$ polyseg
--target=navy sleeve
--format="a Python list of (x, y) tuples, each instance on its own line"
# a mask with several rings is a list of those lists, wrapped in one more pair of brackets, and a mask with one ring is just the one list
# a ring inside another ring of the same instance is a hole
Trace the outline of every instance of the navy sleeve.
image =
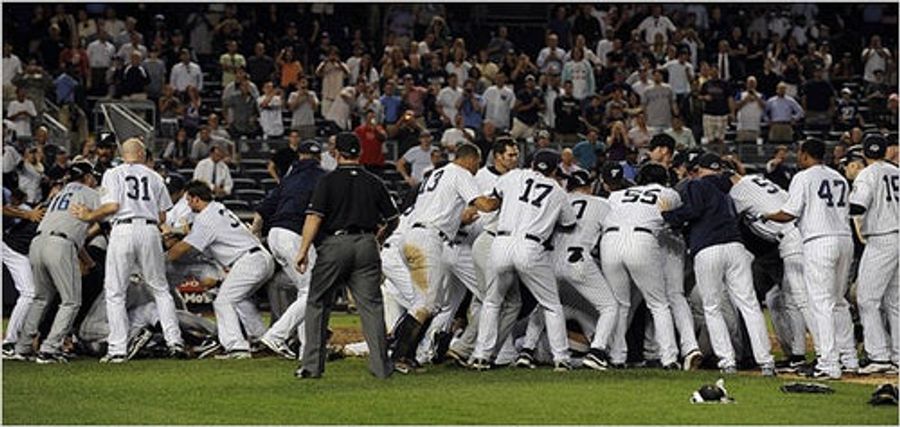
[(270, 218), (276, 211), (280, 198), (281, 190), (281, 186), (279, 185), (272, 190), (263, 201), (261, 201), (256, 210), (263, 218), (264, 220)]
[(680, 226), (685, 223), (701, 217), (704, 210), (704, 204), (703, 191), (719, 191), (713, 188), (705, 190), (700, 181), (693, 181), (688, 183), (682, 195), (683, 206), (671, 211), (663, 212), (663, 217), (665, 221), (675, 226)]

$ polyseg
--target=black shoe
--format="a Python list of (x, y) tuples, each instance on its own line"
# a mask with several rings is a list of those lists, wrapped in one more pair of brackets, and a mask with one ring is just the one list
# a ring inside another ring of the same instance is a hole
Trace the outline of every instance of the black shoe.
[(609, 367), (609, 358), (607, 352), (603, 350), (591, 348), (588, 353), (585, 357), (583, 361), (584, 366), (596, 370), (607, 370)]
[(214, 338), (208, 338), (199, 346), (194, 349), (195, 353), (198, 359), (204, 359), (217, 354), (223, 351), (223, 348), (219, 342)]
[(57, 353), (39, 352), (35, 360), (37, 364), (60, 364), (69, 363), (69, 360), (61, 353)]
[(5, 357), (11, 357), (14, 353), (15, 355), (15, 343), (4, 343), (2, 346), (2, 356)]
[(476, 358), (471, 361), (468, 365), (471, 369), (478, 371), (486, 371), (491, 369), (492, 365), (488, 360)]
[(321, 378), (321, 375), (313, 375), (310, 371), (303, 369), (302, 366), (301, 366), (296, 369), (294, 374), (295, 378), (300, 379), (317, 379)]
[(518, 356), (513, 365), (520, 368), (534, 369), (537, 367), (534, 360), (533, 354), (533, 350), (524, 347)]
[(446, 356), (453, 337), (452, 333), (441, 331), (434, 335), (435, 354), (431, 361), (434, 364), (441, 364), (446, 360)]
[(628, 369), (628, 368), (627, 364), (623, 363), (610, 363), (609, 365), (610, 369), (617, 370), (623, 370)]
[(127, 359), (131, 360), (145, 347), (152, 337), (153, 333), (150, 329), (144, 327), (130, 340), (127, 347), (128, 349), (126, 355)]
[(167, 358), (180, 359), (185, 359), (190, 358), (188, 354), (185, 350), (183, 344), (174, 344), (168, 347)]
[(672, 362), (662, 367), (663, 370), (681, 370), (681, 365), (677, 362)]

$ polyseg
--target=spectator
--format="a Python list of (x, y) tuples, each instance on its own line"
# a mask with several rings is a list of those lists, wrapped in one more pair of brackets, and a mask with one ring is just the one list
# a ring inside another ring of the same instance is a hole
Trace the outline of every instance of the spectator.
[(887, 65), (891, 58), (890, 51), (882, 46), (881, 36), (873, 35), (870, 40), (869, 48), (863, 49), (861, 56), (864, 70), (863, 81), (872, 83), (876, 82), (875, 75), (876, 70), (886, 71)]
[(68, 47), (62, 52), (59, 59), (60, 63), (60, 69), (65, 70), (82, 85), (86, 84), (90, 71), (87, 53), (81, 41), (76, 41), (73, 43), (68, 43)]
[(690, 128), (684, 127), (684, 120), (679, 116), (674, 116), (672, 119), (672, 127), (666, 130), (665, 133), (674, 139), (676, 143), (676, 149), (681, 150), (690, 149), (696, 147), (696, 141)]
[(596, 90), (592, 64), (584, 57), (584, 49), (580, 47), (576, 47), (572, 52), (572, 56), (570, 60), (566, 61), (563, 67), (561, 77), (563, 81), (572, 81), (573, 87), (572, 96), (579, 101), (583, 101), (589, 96), (595, 93)]
[(835, 117), (837, 131), (847, 131), (854, 127), (863, 127), (865, 123), (863, 118), (859, 111), (858, 102), (852, 96), (852, 90), (844, 87), (841, 91), (841, 97), (838, 101), (837, 108), (837, 113)]
[(682, 113), (687, 111), (687, 99), (689, 98), (691, 89), (690, 84), (694, 77), (694, 72), (693, 67), (689, 61), (689, 51), (684, 48), (679, 48), (677, 58), (668, 61), (660, 67), (667, 72), (668, 78), (668, 83), (671, 87), (675, 95), (677, 104)]
[[(274, 59), (266, 54), (266, 48), (265, 44), (261, 42), (257, 42), (254, 46), (254, 55), (247, 59), (246, 70), (251, 81), (258, 87), (268, 81), (272, 81), (275, 74), (275, 63)], [(222, 86), (225, 86), (224, 81)]]
[(602, 130), (605, 126), (605, 112), (602, 100), (602, 96), (599, 94), (591, 95), (587, 104), (584, 108), (582, 118), (583, 124), (589, 127), (592, 126)]
[(6, 108), (6, 117), (12, 121), (12, 128), (18, 138), (30, 138), (32, 134), (32, 121), (37, 117), (37, 113), (35, 105), (31, 100), (26, 97), (26, 90), (20, 87), (16, 91), (16, 99), (10, 102)]
[[(652, 84), (650, 78), (650, 61), (645, 59), (642, 63), (639, 69), (632, 74), (626, 81), (626, 83), (630, 82), (633, 92), (638, 95), (639, 99), (643, 100), (644, 93)], [(632, 77), (634, 77), (634, 81), (632, 81)]]
[(435, 150), (431, 143), (433, 138), (430, 132), (424, 129), (420, 131), (418, 139), (419, 145), (413, 147), (406, 151), (402, 157), (397, 161), (396, 168), (411, 189), (415, 189), (422, 180), (427, 168), (432, 165), (431, 156), (433, 150)]
[(593, 46), (600, 39), (601, 33), (601, 28), (599, 20), (592, 14), (593, 10), (593, 5), (585, 4), (577, 7), (572, 27), (572, 34), (576, 36), (582, 36), (589, 46)]
[(185, 129), (182, 128), (177, 131), (174, 139), (168, 142), (162, 154), (162, 159), (172, 168), (177, 169), (190, 167), (192, 164), (191, 156), (192, 146)]
[(620, 88), (613, 89), (613, 91), (609, 100), (605, 106), (605, 123), (611, 123), (626, 120), (626, 112), (629, 108), (629, 104), (624, 98), (624, 91)]
[(551, 71), (561, 72), (563, 68), (563, 61), (565, 57), (565, 50), (559, 47), (559, 36), (555, 33), (550, 32), (546, 38), (546, 46), (539, 52), (536, 63), (542, 73), (547, 73)]
[(59, 69), (59, 59), (60, 55), (66, 46), (62, 40), (60, 27), (56, 24), (52, 24), (49, 28), (49, 32), (48, 36), (42, 39), (39, 44), (37, 53), (41, 61), (42, 66), (54, 75)]
[(226, 122), (231, 123), (233, 120), (233, 114), (227, 104), (227, 100), (240, 93), (241, 87), (245, 81), (254, 100), (261, 96), (257, 86), (251, 81), (249, 79), (246, 71), (242, 69), (238, 69), (235, 76), (235, 80), (223, 88), (222, 95), (223, 112), (225, 117)]
[(132, 56), (132, 52), (139, 52), (142, 58), (147, 57), (148, 51), (147, 47), (141, 43), (142, 36), (136, 31), (129, 34), (129, 42), (122, 44), (117, 53), (118, 57), (127, 63)]
[(555, 100), (554, 111), (556, 119), (556, 123), (555, 128), (559, 142), (566, 143), (575, 143), (579, 129), (581, 108), (580, 103), (573, 95), (573, 84), (571, 80), (566, 80), (563, 85), (563, 90), (559, 97)]
[(571, 148), (565, 148), (560, 152), (560, 157), (559, 172), (562, 177), (566, 177), (571, 176), (571, 174), (575, 172), (584, 169), (577, 163), (577, 158)]
[(239, 162), (240, 158), (239, 152), (236, 149), (235, 144), (227, 130), (220, 126), (219, 115), (212, 113), (207, 116), (207, 127), (210, 133), (210, 137), (220, 145), (225, 151), (225, 161), (230, 164), (234, 162)]
[(561, 38), (560, 43), (560, 47), (567, 50), (571, 45), (571, 21), (569, 20), (566, 6), (558, 5), (554, 8), (554, 13), (548, 24), (548, 33), (556, 34)]
[(159, 49), (155, 47), (149, 51), (149, 57), (144, 60), (141, 65), (147, 73), (150, 80), (146, 88), (147, 95), (150, 99), (155, 100), (159, 99), (162, 94), (163, 85), (165, 84), (166, 70), (166, 66), (162, 59), (159, 58)]
[(630, 181), (634, 181), (640, 168), (638, 162), (639, 150), (635, 147), (627, 147), (624, 160), (620, 162), (622, 169), (624, 178)]
[(396, 84), (394, 80), (387, 80), (384, 84), (383, 89), (383, 93), (380, 99), (380, 102), (384, 110), (384, 124), (389, 125), (394, 124), (398, 120), (403, 108), (403, 101), (401, 97), (396, 94)]
[(64, 108), (67, 108), (76, 104), (79, 99), (83, 99), (82, 89), (78, 80), (72, 76), (73, 73), (71, 68), (65, 68), (57, 77), (54, 81), (55, 89), (56, 101), (58, 105)]
[(2, 91), (4, 99), (4, 103), (9, 100), (15, 97), (15, 87), (12, 83), (15, 77), (23, 72), (23, 69), (21, 61), (13, 52), (13, 46), (8, 42), (4, 42), (3, 45), (2, 70)]
[(411, 148), (418, 144), (418, 138), (421, 129), (416, 121), (414, 113), (410, 110), (406, 110), (399, 120), (394, 124), (387, 127), (389, 138), (398, 141), (398, 153), (404, 153)]
[(470, 78), (470, 71), (473, 67), (471, 63), (466, 60), (466, 53), (464, 49), (457, 49), (453, 51), (453, 60), (448, 62), (445, 66), (445, 70), (448, 75), (454, 74), (457, 76), (458, 80), (464, 82)]
[(370, 110), (375, 114), (375, 120), (379, 125), (383, 124), (384, 116), (384, 107), (382, 106), (378, 97), (378, 83), (369, 84), (361, 79), (357, 84), (357, 92), (356, 111), (361, 122), (366, 113)]
[(561, 95), (562, 91), (559, 71), (555, 71), (547, 74), (543, 74), (539, 82), (542, 95), (542, 107), (538, 114), (541, 116), (544, 127), (554, 129), (556, 125), (555, 104), (556, 99)]
[[(257, 97), (252, 94), (249, 80), (245, 79), (239, 86), (240, 92), (232, 95), (226, 100), (223, 106), (230, 113), (232, 118), (229, 123), (229, 132), (233, 137), (238, 138), (244, 137), (247, 138), (255, 136), (258, 132), (257, 122), (258, 112)], [(241, 149), (242, 153), (247, 147), (242, 145)]]
[(863, 100), (867, 103), (870, 111), (870, 116), (877, 119), (881, 117), (886, 112), (886, 99), (890, 89), (884, 80), (884, 71), (877, 69), (874, 73), (874, 81), (865, 83)]
[(645, 113), (640, 112), (635, 115), (634, 125), (628, 132), (629, 146), (640, 149), (644, 149), (646, 147), (653, 135), (647, 125)]
[(794, 127), (798, 121), (805, 116), (802, 109), (795, 99), (787, 95), (787, 84), (783, 83), (779, 83), (776, 90), (776, 95), (772, 97), (767, 101), (765, 109), (765, 116), (769, 123), (769, 134), (768, 138), (769, 142), (788, 143), (794, 142)]
[(191, 61), (190, 51), (186, 49), (182, 49), (179, 54), (180, 62), (173, 66), (170, 75), (170, 83), (173, 87), (177, 95), (183, 98), (186, 94), (188, 86), (192, 86), (202, 91), (203, 89), (203, 74), (199, 65)]
[(88, 44), (86, 51), (90, 68), (90, 74), (87, 85), (89, 93), (96, 96), (106, 96), (108, 89), (105, 75), (112, 64), (112, 60), (116, 53), (115, 46), (108, 40), (108, 36), (105, 30), (101, 29), (97, 34), (97, 39)]
[(189, 157), (192, 162), (196, 163), (209, 154), (210, 148), (216, 141), (212, 136), (209, 128), (203, 125), (200, 129), (196, 137), (191, 145), (191, 149)]
[(679, 111), (674, 92), (670, 86), (663, 82), (663, 75), (661, 70), (657, 69), (653, 71), (653, 85), (646, 89), (642, 98), (642, 106), (645, 112), (647, 119), (647, 123), (650, 128), (653, 135), (661, 133), (670, 127), (673, 115), (678, 115)]
[(459, 113), (463, 115), (465, 127), (476, 128), (480, 127), (484, 118), (485, 103), (483, 98), (475, 92), (475, 87), (476, 83), (474, 79), (468, 79), (464, 85), (464, 94), (459, 100), (457, 106)]
[[(163, 57), (167, 65), (173, 65), (179, 63), (181, 60), (181, 50), (188, 50), (191, 62), (197, 62), (197, 59), (193, 49), (188, 47), (185, 43), (184, 36), (180, 30), (176, 29), (172, 33), (170, 37), (170, 41), (164, 50)], [(207, 45), (211, 43), (210, 41), (206, 41)]]
[(798, 91), (804, 80), (803, 73), (803, 67), (799, 60), (795, 54), (789, 54), (786, 63), (782, 70), (782, 82), (787, 85), (787, 95), (796, 98), (798, 95)]
[(301, 139), (309, 139), (315, 137), (315, 120), (314, 116), (319, 104), (319, 100), (315, 92), (309, 89), (309, 80), (305, 77), (301, 77), (297, 84), (297, 89), (290, 94), (287, 106), (288, 110), (292, 112), (291, 127), (292, 130), (297, 130)]
[(513, 108), (513, 125), (510, 134), (514, 139), (525, 139), (534, 137), (534, 133), (537, 127), (539, 119), (539, 112), (544, 109), (542, 92), (536, 87), (535, 77), (530, 74), (525, 77), (525, 87), (517, 92), (515, 104)]
[(215, 197), (220, 199), (230, 195), (233, 187), (233, 182), (230, 170), (224, 161), (224, 152), (219, 145), (213, 144), (209, 150), (209, 156), (197, 163), (192, 179), (202, 181), (209, 185), (212, 190)]
[(13, 80), (13, 84), (18, 87), (25, 89), (26, 95), (34, 104), (38, 117), (44, 112), (45, 108), (44, 100), (48, 93), (53, 87), (53, 80), (49, 74), (39, 65), (33, 59), (29, 61), (29, 65), (25, 68), (25, 72), (17, 76)]
[(766, 164), (766, 170), (765, 177), (783, 189), (788, 190), (792, 178), (795, 171), (785, 163), (789, 153), (788, 147), (784, 145), (779, 145), (775, 150), (771, 159)]
[(638, 25), (637, 30), (638, 34), (643, 34), (645, 42), (649, 45), (653, 44), (655, 38), (657, 34), (662, 35), (664, 42), (668, 41), (669, 33), (675, 33), (676, 27), (668, 17), (662, 15), (662, 5), (655, 4), (651, 6), (651, 15), (647, 17)]
[(705, 82), (701, 87), (699, 98), (703, 101), (703, 114), (702, 118), (705, 143), (724, 142), (725, 133), (728, 123), (728, 117), (730, 110), (731, 97), (728, 83), (721, 79), (716, 67), (710, 67), (711, 79)]
[(325, 108), (325, 104), (323, 103), (324, 118), (331, 121), (341, 129), (345, 131), (351, 131), (351, 115), (357, 95), (356, 87), (348, 86), (342, 89), (337, 97), (331, 102), (330, 107), (326, 112)]
[(363, 78), (368, 83), (378, 83), (380, 79), (380, 75), (374, 65), (372, 57), (370, 53), (364, 53), (354, 68), (348, 66), (350, 69), (350, 84), (356, 84), (359, 79)]
[(436, 110), (440, 116), (443, 127), (449, 127), (453, 124), (458, 113), (457, 107), (463, 95), (463, 90), (458, 85), (458, 76), (454, 73), (450, 73), (447, 78), (447, 86), (442, 88), (439, 92), (436, 99)]
[[(119, 33), (109, 33), (112, 37), (112, 41), (118, 49), (132, 41), (132, 35), (137, 35), (139, 44), (143, 40), (143, 36), (137, 30), (137, 20), (131, 16), (127, 16), (124, 21), (124, 27)], [(123, 60), (127, 60), (131, 52), (127, 52), (126, 55), (119, 55)]]
[(746, 79), (746, 90), (741, 93), (739, 101), (733, 105), (733, 114), (736, 116), (737, 126), (736, 142), (745, 142), (756, 143), (760, 135), (760, 127), (764, 110), (766, 105), (763, 95), (756, 90), (757, 82), (755, 77), (751, 76)]
[[(336, 101), (339, 95), (341, 95), (344, 80), (349, 76), (349, 68), (339, 59), (337, 47), (334, 47), (329, 51), (327, 59), (319, 64), (315, 73), (322, 81), (322, 112), (329, 112), (331, 108), (331, 104)], [(349, 126), (342, 128), (349, 131)]]
[(757, 86), (759, 91), (763, 97), (769, 97), (774, 96), (778, 83), (781, 82), (781, 77), (774, 69), (774, 62), (770, 59), (766, 59), (764, 62), (762, 74), (758, 76)]
[[(304, 70), (301, 61), (297, 58), (293, 48), (289, 46), (281, 50), (275, 61), (276, 67), (279, 73), (280, 78), (279, 80), (281, 89), (288, 92), (304, 74)], [(325, 87), (323, 83), (323, 88)]]
[(489, 42), (486, 49), (489, 56), (490, 61), (494, 63), (500, 63), (507, 52), (516, 48), (513, 42), (509, 40), (508, 27), (500, 25), (497, 30)]
[(147, 98), (146, 87), (150, 82), (150, 76), (141, 64), (142, 60), (141, 52), (135, 51), (131, 52), (129, 62), (122, 71), (122, 75), (120, 82), (117, 86), (117, 95), (125, 99), (135, 99), (142, 100)]
[(835, 107), (835, 93), (833, 88), (830, 83), (824, 80), (824, 69), (819, 67), (814, 70), (812, 79), (807, 81), (803, 86), (803, 92), (802, 100), (803, 108), (806, 113), (805, 125), (810, 129), (829, 130), (832, 122), (833, 114)]
[(78, 39), (85, 43), (90, 40), (93, 40), (98, 31), (95, 19), (91, 18), (85, 9), (81, 9), (77, 11), (76, 34)]
[(280, 89), (275, 88), (273, 83), (268, 82), (263, 85), (263, 94), (257, 100), (259, 111), (259, 121), (262, 131), (264, 139), (272, 139), (279, 138), (284, 134), (284, 130), (282, 116), (283, 103)]
[(187, 92), (187, 102), (184, 104), (182, 122), (182, 127), (186, 129), (190, 137), (194, 137), (200, 127), (202, 110), (202, 100), (199, 89), (189, 85)]
[(237, 68), (245, 68), (247, 64), (246, 58), (238, 52), (238, 43), (234, 40), (229, 40), (226, 44), (226, 52), (221, 55), (218, 62), (222, 72), (222, 78), (221, 76), (222, 85), (224, 86), (234, 81)]
[(599, 129), (591, 127), (586, 130), (585, 140), (582, 141), (575, 145), (572, 151), (578, 161), (578, 165), (583, 169), (589, 170), (593, 170), (597, 162), (597, 151), (605, 151), (605, 148), (603, 144), (599, 139)]
[(269, 174), (276, 182), (280, 183), (281, 179), (289, 170), (293, 162), (297, 160), (298, 152), (298, 148), (303, 140), (297, 130), (290, 130), (288, 137), (288, 145), (280, 149), (276, 150), (270, 159), (267, 164), (267, 170)]
[(491, 120), (484, 120), (478, 133), (474, 144), (479, 147), (482, 153), (482, 164), (488, 165), (488, 161), (491, 157), (490, 152), (498, 138), (498, 134), (495, 126)]
[(169, 84), (163, 85), (163, 91), (162, 95), (157, 102), (157, 107), (159, 112), (160, 118), (161, 131), (164, 136), (170, 137), (174, 135), (176, 130), (180, 127), (179, 123), (184, 111), (183, 105), (178, 97), (174, 93), (174, 88)]
[(507, 85), (507, 77), (504, 73), (500, 72), (496, 75), (495, 84), (487, 89), (482, 96), (484, 100), (485, 108), (485, 117), (493, 122), (499, 131), (504, 132), (510, 130), (510, 119), (513, 107), (516, 101), (516, 97), (512, 88)]
[(44, 178), (44, 172), (43, 155), (36, 146), (30, 146), (25, 150), (25, 154), (22, 161), (16, 169), (18, 177), (19, 188), (26, 194), (26, 201), (29, 205), (35, 206), (41, 201), (42, 197), (41, 185)]
[(452, 155), (460, 144), (468, 142), (471, 143), (475, 143), (475, 133), (473, 129), (467, 128), (464, 125), (464, 121), (462, 115), (457, 115), (454, 120), (454, 127), (449, 128), (444, 131), (440, 140), (441, 146), (444, 149), (448, 152), (448, 160), (452, 161), (456, 157)]
[(718, 44), (718, 50), (716, 58), (716, 68), (719, 72), (720, 79), (730, 83), (732, 77), (731, 54), (731, 49), (727, 40), (721, 40)]
[(384, 128), (376, 121), (375, 112), (367, 109), (365, 119), (354, 131), (359, 139), (361, 148), (361, 152), (359, 160), (361, 164), (371, 168), (380, 169), (384, 167), (385, 161), (383, 149), (383, 143), (387, 138), (387, 134)]

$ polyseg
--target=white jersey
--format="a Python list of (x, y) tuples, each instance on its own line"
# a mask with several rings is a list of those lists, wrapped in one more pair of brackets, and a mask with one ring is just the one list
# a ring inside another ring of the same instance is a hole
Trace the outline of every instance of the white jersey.
[(845, 178), (837, 172), (823, 165), (816, 165), (799, 172), (793, 179), (790, 185), (788, 200), (781, 210), (798, 218), (797, 223), (804, 241), (823, 236), (852, 236), (849, 224), (849, 204), (848, 199), (850, 188)]
[(185, 195), (176, 202), (174, 206), (167, 211), (166, 220), (167, 225), (173, 228), (178, 228), (192, 224), (196, 215), (191, 209), (187, 202), (186, 195)]
[(119, 209), (110, 219), (111, 221), (135, 218), (140, 218), (157, 221), (160, 213), (167, 210), (173, 205), (163, 179), (160, 175), (143, 164), (131, 163), (125, 163), (105, 172), (102, 180), (101, 197), (101, 204), (114, 203), (119, 204)]
[(563, 226), (573, 225), (576, 221), (575, 213), (568, 201), (568, 196), (555, 180), (530, 169), (516, 169), (505, 174), (498, 179), (494, 192), (502, 200), (498, 225), (498, 233), (508, 233), (514, 236), (532, 235), (545, 242), (549, 239), (557, 223)]
[[(501, 175), (499, 171), (493, 167), (483, 167), (476, 173), (475, 178), (479, 193), (486, 196), (492, 195), (497, 182)], [(495, 232), (497, 231), (497, 223), (499, 216), (498, 211), (487, 213), (480, 213), (480, 221), (484, 230)]]
[(634, 228), (643, 228), (657, 233), (667, 227), (658, 206), (658, 202), (664, 199), (671, 209), (679, 208), (682, 204), (680, 196), (675, 190), (658, 184), (650, 184), (643, 186), (638, 186), (614, 192), (609, 196), (609, 204), (610, 210), (604, 222), (605, 227)]
[(183, 240), (197, 250), (205, 253), (223, 265), (230, 266), (250, 250), (260, 246), (260, 242), (234, 213), (219, 202), (210, 202), (202, 211), (197, 214), (190, 232)]
[(451, 238), (457, 234), (464, 208), (477, 198), (479, 194), (474, 177), (469, 171), (454, 163), (450, 163), (445, 166), (433, 171), (420, 185), (419, 192), (411, 218), (411, 224), (426, 224), (441, 231)]
[(398, 222), (396, 227), (389, 237), (385, 240), (385, 244), (394, 245), (399, 243), (404, 233), (409, 229), (412, 224), (410, 222), (410, 216), (412, 212), (412, 206), (409, 209), (398, 217)]
[[(760, 175), (753, 174), (742, 177), (739, 182), (733, 185), (729, 193), (734, 202), (736, 212), (749, 218), (755, 218), (760, 214), (778, 212), (788, 199), (788, 193), (772, 182)], [(772, 221), (747, 221), (749, 228), (758, 236), (769, 241), (777, 241), (794, 227), (794, 222), (786, 223), (779, 223)]]
[(885, 234), (897, 231), (900, 220), (900, 168), (886, 161), (877, 161), (861, 171), (853, 183), (853, 189), (850, 195), (850, 203), (865, 207), (866, 211), (862, 217), (861, 233), (866, 236)]
[(568, 199), (576, 217), (576, 227), (570, 231), (557, 233), (554, 244), (556, 248), (564, 250), (569, 247), (580, 247), (587, 251), (597, 244), (603, 229), (603, 224), (610, 210), (610, 206), (607, 201), (599, 197), (581, 193), (570, 193)]

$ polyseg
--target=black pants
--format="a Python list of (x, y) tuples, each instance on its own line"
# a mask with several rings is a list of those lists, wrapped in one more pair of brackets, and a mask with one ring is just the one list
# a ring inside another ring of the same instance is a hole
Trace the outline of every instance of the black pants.
[(372, 234), (330, 236), (317, 246), (317, 259), (312, 272), (305, 319), (307, 340), (305, 344), (302, 365), (304, 369), (314, 376), (319, 376), (324, 372), (327, 328), (336, 293), (346, 284), (357, 302), (357, 309), (361, 318), (363, 333), (369, 349), (369, 369), (376, 377), (383, 378), (390, 376), (393, 368), (388, 358), (384, 317), (383, 301), (380, 287), (381, 273), (381, 261), (376, 241)]

